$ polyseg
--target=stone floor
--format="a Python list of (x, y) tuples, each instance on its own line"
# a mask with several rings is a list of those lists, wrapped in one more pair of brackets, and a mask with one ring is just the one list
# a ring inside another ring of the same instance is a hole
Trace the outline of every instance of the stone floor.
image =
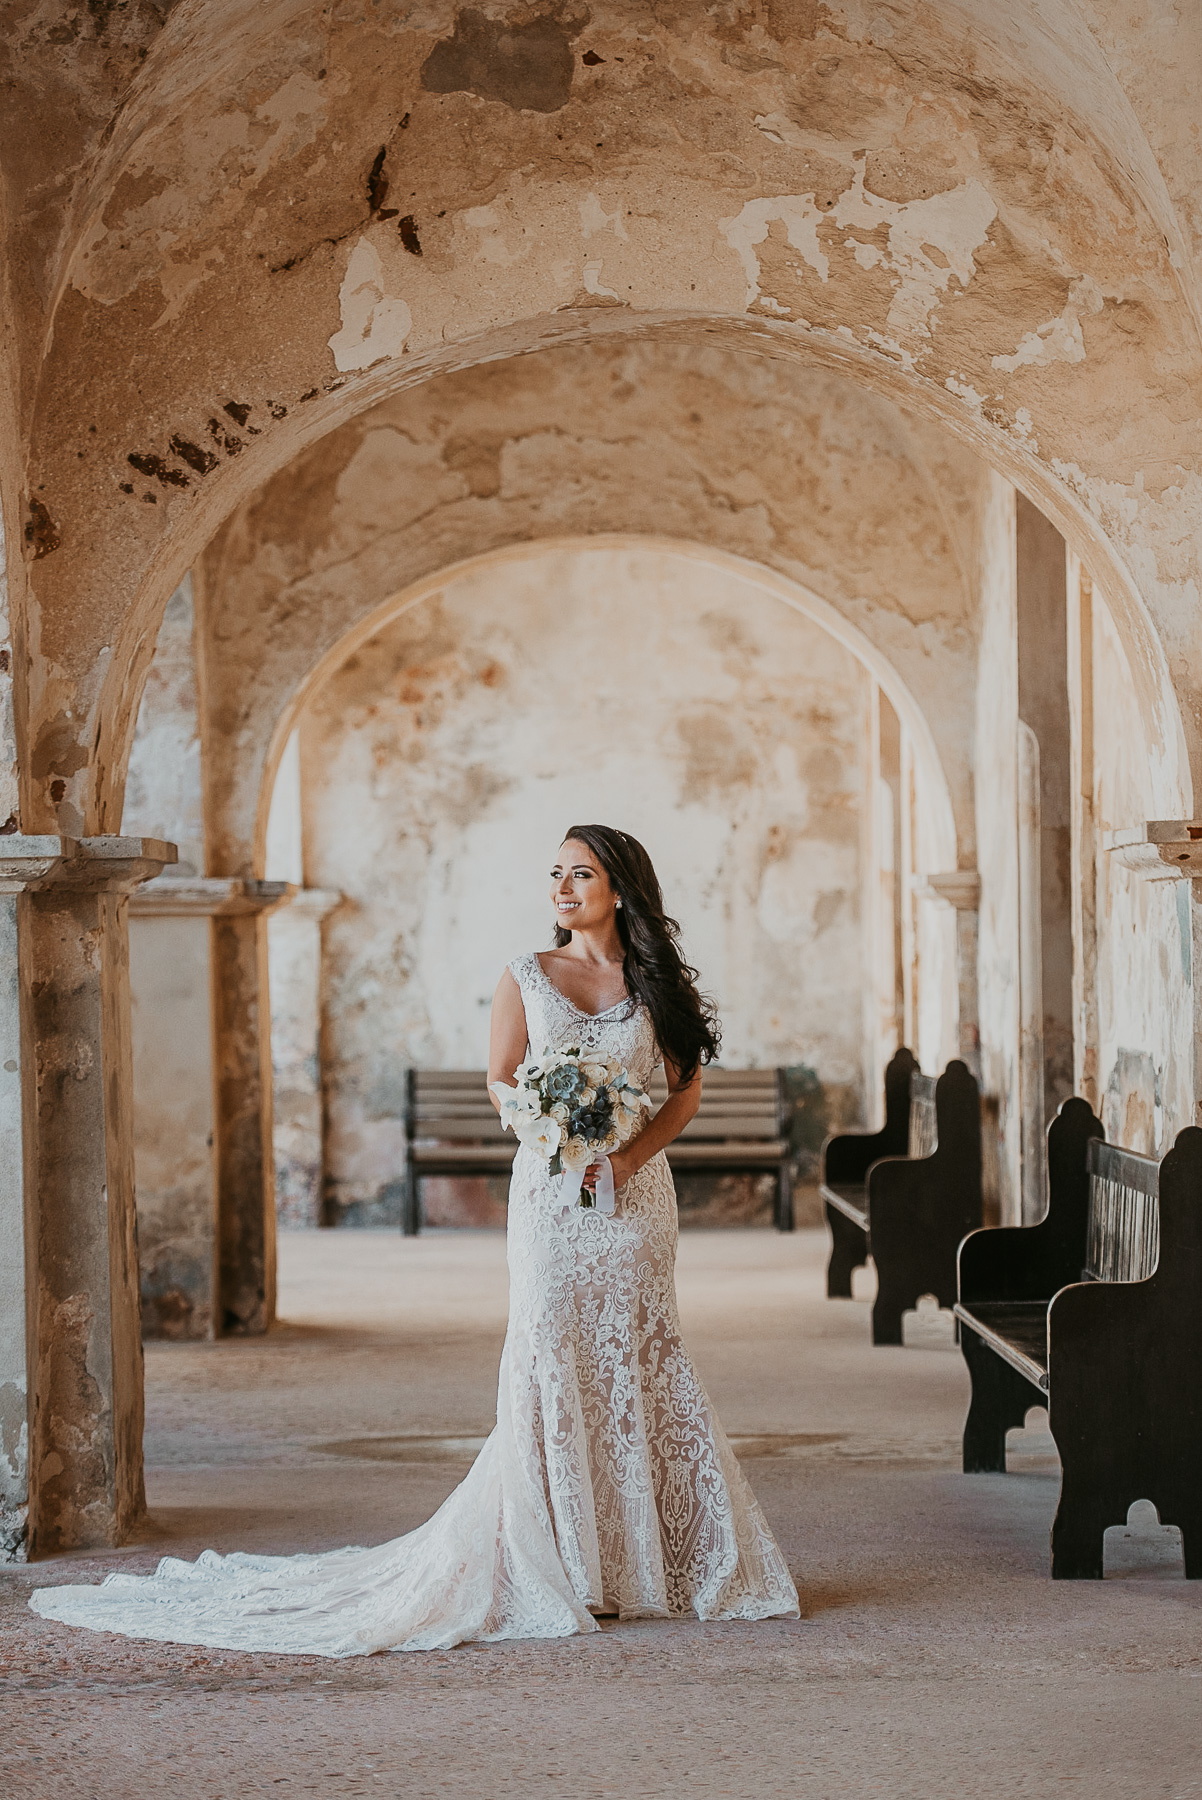
[(956, 1471), (966, 1376), (939, 1318), (916, 1317), (909, 1348), (873, 1350), (868, 1343), (867, 1274), (851, 1303), (822, 1299), (822, 1235), (694, 1231), (681, 1241), (680, 1289), (685, 1325), (699, 1363), (798, 1578), (804, 1619), (758, 1625), (612, 1624), (591, 1638), (333, 1662), (137, 1644), (46, 1624), (23, 1607), (33, 1584), (97, 1578), (106, 1567), (150, 1568), (163, 1550), (190, 1556), (206, 1546), (284, 1551), (380, 1540), (418, 1524), (458, 1479), (489, 1424), (505, 1312), (504, 1247), (500, 1235), (287, 1234), (281, 1245), (281, 1327), (263, 1342), (149, 1347), (147, 1453), (152, 1526), (144, 1543), (109, 1556), (64, 1558), (0, 1577), (0, 1794), (30, 1800), (241, 1800), (242, 1795), (471, 1797), (475, 1800), (673, 1800), (717, 1796), (912, 1800), (989, 1795), (1183, 1800), (1202, 1793), (1202, 1587), (1184, 1583), (1173, 1533), (1143, 1520), (1109, 1534), (1106, 1582), (1051, 1584), (1046, 1541), (1058, 1489), (1054, 1448), (1038, 1429), (1015, 1435), (1010, 1476), (965, 1478)]

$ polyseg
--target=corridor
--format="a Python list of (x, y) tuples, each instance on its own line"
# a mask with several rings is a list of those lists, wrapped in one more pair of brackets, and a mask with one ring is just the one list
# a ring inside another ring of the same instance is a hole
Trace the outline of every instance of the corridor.
[(1145, 1527), (1110, 1533), (1106, 1584), (1049, 1582), (1046, 1541), (1059, 1483), (1053, 1444), (1040, 1428), (1012, 1437), (1009, 1476), (964, 1478), (957, 1467), (968, 1380), (942, 1319), (911, 1318), (906, 1349), (870, 1348), (865, 1271), (851, 1303), (824, 1300), (825, 1232), (689, 1231), (682, 1236), (678, 1280), (685, 1333), (798, 1581), (804, 1618), (753, 1625), (610, 1621), (593, 1637), (331, 1662), (132, 1642), (48, 1625), (24, 1610), (25, 1590), (52, 1580), (93, 1580), (112, 1567), (147, 1571), (164, 1552), (192, 1558), (206, 1547), (273, 1553), (378, 1541), (418, 1525), (458, 1480), (490, 1423), (507, 1297), (501, 1233), (288, 1232), (280, 1236), (280, 1327), (261, 1339), (147, 1344), (147, 1470), (150, 1525), (139, 1544), (12, 1569), (1, 1591), (3, 1787), (38, 1800), (230, 1800), (247, 1794), (469, 1796), (484, 1800), (709, 1800), (709, 1796), (917, 1800), (992, 1793), (1176, 1800), (1202, 1791), (1196, 1756), (1202, 1695), (1202, 1595), (1182, 1581), (1176, 1547)]

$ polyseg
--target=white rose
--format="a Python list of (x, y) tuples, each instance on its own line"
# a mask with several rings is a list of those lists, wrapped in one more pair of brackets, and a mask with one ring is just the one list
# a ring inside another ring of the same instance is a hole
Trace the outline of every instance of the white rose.
[(562, 1125), (566, 1123), (569, 1116), (569, 1110), (566, 1104), (562, 1102), (556, 1102), (550, 1109), (550, 1116), (556, 1120)]
[(561, 1160), (565, 1169), (582, 1174), (594, 1157), (585, 1141), (578, 1137), (571, 1137), (561, 1147)]
[(608, 1078), (608, 1070), (603, 1062), (595, 1060), (586, 1060), (581, 1063), (581, 1068), (588, 1082), (592, 1084), (594, 1088), (605, 1084)]

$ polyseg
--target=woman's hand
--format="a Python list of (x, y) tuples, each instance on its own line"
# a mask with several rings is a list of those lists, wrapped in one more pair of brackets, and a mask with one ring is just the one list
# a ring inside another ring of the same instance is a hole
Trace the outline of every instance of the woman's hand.
[[(627, 1166), (627, 1160), (621, 1151), (617, 1151), (608, 1158), (613, 1176), (615, 1190), (620, 1189), (631, 1177), (635, 1171)], [(600, 1175), (601, 1163), (596, 1162), (589, 1165), (582, 1178), (582, 1185), (595, 1197), (597, 1181)]]

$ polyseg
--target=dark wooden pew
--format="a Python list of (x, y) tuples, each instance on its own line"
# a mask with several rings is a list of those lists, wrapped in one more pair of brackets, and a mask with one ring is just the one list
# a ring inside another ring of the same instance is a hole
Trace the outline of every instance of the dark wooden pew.
[[(877, 1270), (878, 1290), (871, 1320), (874, 1344), (901, 1344), (902, 1315), (928, 1293), (947, 1309), (957, 1301), (956, 1256), (961, 1239), (982, 1222), (980, 1099), (977, 1083), (964, 1063), (953, 1060), (938, 1080), (920, 1074), (908, 1052), (899, 1052), (889, 1067), (898, 1082), (909, 1058), (908, 1153), (868, 1159), (868, 1148), (885, 1135), (836, 1137), (827, 1145), (821, 1188), (835, 1243), (828, 1272), (828, 1295), (849, 1295), (851, 1271), (871, 1255)], [(899, 1130), (900, 1108), (895, 1098), (894, 1131)], [(862, 1169), (859, 1184), (849, 1178)]]
[[(823, 1150), (823, 1171), (820, 1190), (833, 1240), (827, 1271), (827, 1297), (851, 1297), (853, 1271), (867, 1262), (867, 1177), (869, 1168), (882, 1158), (924, 1153), (931, 1145), (918, 1148), (911, 1136), (911, 1077), (920, 1071), (911, 1050), (901, 1046), (890, 1061), (884, 1076), (885, 1122), (880, 1132), (839, 1134), (827, 1140)], [(929, 1127), (922, 1107), (915, 1114), (915, 1125), (920, 1133)], [(933, 1115), (928, 1124), (933, 1135)]]
[(958, 1319), (973, 1392), (962, 1444), (965, 1472), (1005, 1472), (1005, 1431), (1023, 1423), (1028, 1407), (1045, 1404), (1062, 1463), (1061, 1493), (1050, 1542), (1053, 1577), (1101, 1578), (1105, 1529), (1125, 1522), (1130, 1503), (1145, 1498), (1182, 1531), (1186, 1576), (1202, 1578), (1202, 1129), (1186, 1128), (1161, 1163), (1105, 1143), (1101, 1125), (1084, 1099), (1066, 1100), (1048, 1133), (1049, 1210), (1039, 1225), (974, 1232), (961, 1246)]

